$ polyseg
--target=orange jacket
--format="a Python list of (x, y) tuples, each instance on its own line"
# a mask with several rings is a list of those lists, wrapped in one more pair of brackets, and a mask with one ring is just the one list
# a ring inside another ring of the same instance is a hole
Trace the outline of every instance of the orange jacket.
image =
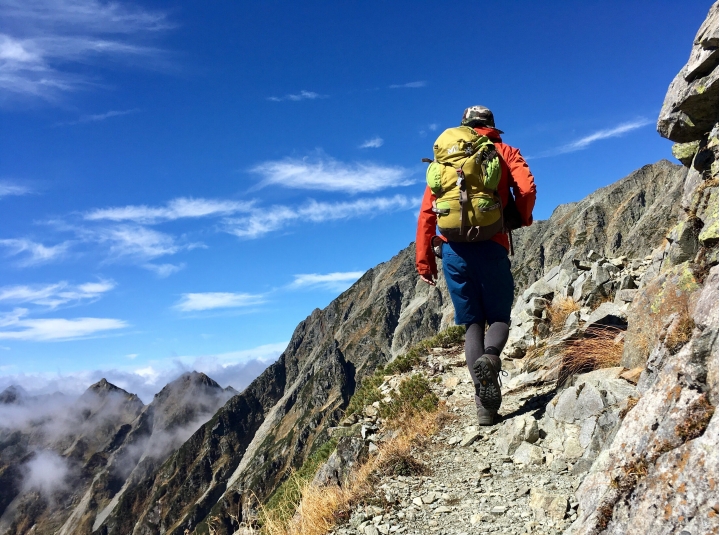
[[(536, 197), (536, 188), (533, 176), (526, 162), (521, 155), (519, 150), (503, 143), (497, 130), (493, 128), (480, 127), (474, 129), (481, 135), (485, 135), (493, 141), (500, 156), (501, 162), (501, 179), (498, 186), (498, 191), (503, 207), (506, 206), (511, 187), (519, 213), (520, 211), (523, 226), (528, 226), (533, 222), (532, 213)], [(425, 276), (437, 276), (437, 266), (431, 246), (431, 240), (436, 234), (436, 215), (432, 210), (432, 204), (435, 198), (430, 189), (426, 187), (419, 215), (416, 238), (416, 267), (419, 274)], [(503, 232), (499, 232), (490, 239), (509, 249), (509, 241), (507, 235)]]

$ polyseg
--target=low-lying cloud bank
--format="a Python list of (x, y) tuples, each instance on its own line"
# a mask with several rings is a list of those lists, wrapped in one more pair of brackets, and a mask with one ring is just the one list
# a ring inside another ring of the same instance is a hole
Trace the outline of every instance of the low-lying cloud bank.
[(88, 370), (66, 373), (53, 373), (17, 374), (0, 376), (0, 392), (12, 385), (19, 385), (31, 395), (51, 394), (58, 392), (74, 397), (80, 395), (90, 386), (103, 378), (130, 393), (137, 394), (145, 404), (151, 402), (154, 395), (168, 383), (174, 380), (182, 374), (193, 370), (204, 373), (224, 387), (230, 386), (239, 391), (245, 388), (273, 362), (278, 358), (287, 345), (287, 341), (258, 347), (252, 349), (221, 354), (197, 357), (181, 357), (133, 369), (106, 369)]

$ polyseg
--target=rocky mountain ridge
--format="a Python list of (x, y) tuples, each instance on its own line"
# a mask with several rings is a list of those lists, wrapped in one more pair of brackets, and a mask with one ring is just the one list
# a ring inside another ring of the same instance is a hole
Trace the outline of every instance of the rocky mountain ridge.
[(234, 394), (233, 389), (224, 389), (205, 375), (192, 372), (168, 384), (147, 406), (135, 395), (115, 386), (103, 379), (90, 387), (76, 401), (64, 396), (54, 398), (55, 403), (48, 404), (45, 397), (37, 399), (13, 386), (4, 392), (0, 428), (0, 496), (0, 533), (26, 533), (32, 526), (33, 532), (72, 534), (90, 530), (92, 522), (113, 499), (121, 496), (125, 488), (141, 481)]

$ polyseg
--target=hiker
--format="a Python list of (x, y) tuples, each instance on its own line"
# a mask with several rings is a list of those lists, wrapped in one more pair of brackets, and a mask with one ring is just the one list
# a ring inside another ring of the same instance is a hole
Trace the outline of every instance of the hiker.
[[(437, 140), (434, 147), (435, 160), (429, 162), (426, 187), (419, 215), (416, 240), (416, 267), (422, 281), (434, 286), (437, 275), (436, 255), (442, 259), (443, 272), (455, 310), (455, 323), (466, 327), (465, 344), (466, 360), (474, 386), (479, 425), (493, 425), (501, 402), (500, 375), (502, 367), (500, 355), (508, 339), (511, 309), (514, 296), (514, 285), (508, 253), (511, 247), (511, 229), (531, 225), (536, 192), (533, 176), (519, 150), (503, 143), (490, 110), (482, 106), (473, 106), (464, 111), (460, 127), (446, 130)], [(440, 230), (441, 236), (436, 236), (436, 225)]]

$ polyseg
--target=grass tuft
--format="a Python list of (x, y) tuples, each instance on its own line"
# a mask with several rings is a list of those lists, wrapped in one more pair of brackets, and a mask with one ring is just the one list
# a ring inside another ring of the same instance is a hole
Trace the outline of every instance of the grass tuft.
[(677, 425), (675, 431), (677, 436), (686, 441), (692, 440), (702, 435), (707, 427), (714, 413), (715, 408), (707, 398), (707, 394), (702, 394), (689, 408), (689, 413), (681, 424)]
[(566, 321), (572, 312), (580, 310), (580, 304), (571, 297), (567, 297), (553, 301), (547, 308), (547, 313), (550, 323), (551, 332), (556, 333), (562, 331)]
[(562, 384), (570, 377), (576, 374), (586, 373), (598, 369), (618, 366), (622, 357), (624, 342), (618, 340), (618, 335), (624, 331), (613, 327), (589, 328), (582, 339), (568, 341), (562, 348), (555, 357), (556, 363), (553, 367), (557, 369), (558, 384)]
[(276, 490), (267, 501), (260, 519), (261, 525), (267, 515), (277, 521), (286, 522), (293, 516), (302, 496), (302, 489), (311, 482), (320, 466), (327, 460), (337, 445), (337, 439), (333, 438), (326, 442), (310, 455), (298, 470), (292, 472), (289, 476)]

